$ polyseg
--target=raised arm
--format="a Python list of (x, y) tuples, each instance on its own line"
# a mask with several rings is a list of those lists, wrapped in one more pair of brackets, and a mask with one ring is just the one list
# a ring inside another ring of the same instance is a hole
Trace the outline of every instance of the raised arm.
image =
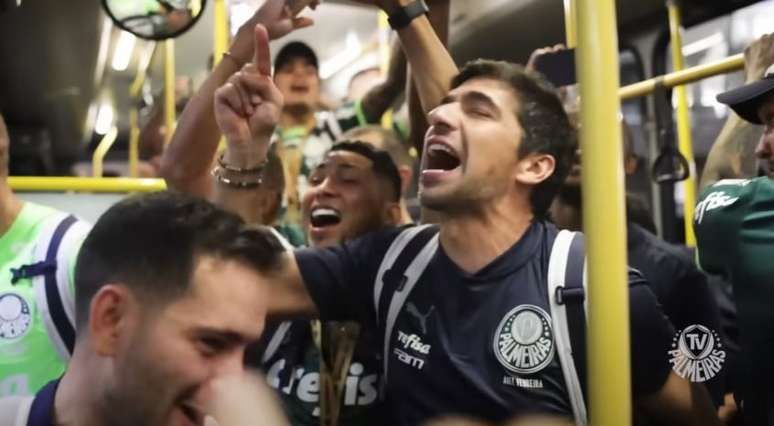
[(372, 123), (378, 122), (382, 116), (394, 103), (404, 89), (406, 81), (406, 59), (402, 51), (400, 44), (396, 40), (391, 47), (390, 60), (386, 78), (383, 82), (373, 87), (365, 94), (361, 100), (361, 106), (367, 122)]
[[(444, 45), (436, 34), (427, 16), (421, 16), (414, 19), (405, 27), (397, 31), (404, 53), (413, 72), (413, 79), (416, 84), (423, 110), (428, 112), (437, 106), (441, 100), (448, 92), (451, 80), (458, 72), (456, 65)], [(389, 15), (400, 9), (414, 2), (416, 0), (355, 0), (356, 2), (378, 6)], [(443, 0), (439, 8), (449, 0)]]
[[(223, 158), (216, 171), (215, 202), (220, 206), (244, 217), (249, 216), (255, 207), (253, 198), (244, 196), (251, 188), (261, 185), (261, 170), (266, 160), (272, 134), (277, 123), (283, 106), (283, 97), (271, 77), (271, 57), (267, 30), (259, 24), (254, 27), (254, 52), (252, 60), (247, 63), (214, 93), (214, 122), (227, 141)], [(288, 252), (283, 266), (270, 277), (270, 313), (275, 315), (304, 316), (316, 315), (316, 308), (304, 286), (294, 255)]]
[(270, 39), (280, 38), (295, 29), (309, 26), (313, 23), (310, 19), (301, 17), (293, 18), (285, 7), (285, 0), (267, 0), (252, 17), (238, 31), (230, 47), (228, 55), (221, 60), (189, 102), (180, 117), (174, 134), (162, 157), (161, 164), (161, 174), (170, 188), (204, 197), (211, 198), (213, 194), (212, 180), (209, 175), (217, 149), (220, 133), (214, 116), (213, 103), (215, 91), (246, 63), (250, 61), (253, 54), (253, 34), (256, 23), (266, 25)]
[[(458, 68), (441, 40), (435, 31), (429, 17), (423, 16), (415, 19), (406, 27), (397, 31), (399, 37), (412, 71), (412, 80), (416, 87), (423, 110), (427, 113), (439, 105), (443, 97), (448, 93), (452, 78), (458, 74)], [(438, 13), (432, 12), (432, 17), (443, 33), (448, 19), (449, 0), (431, 2), (432, 7), (438, 9)], [(385, 4), (381, 7), (389, 14), (413, 2), (413, 0), (380, 0)]]
[[(418, 90), (413, 75), (415, 74), (410, 67), (407, 90), (408, 96), (408, 103), (411, 128), (410, 139), (412, 144), (415, 148), (420, 156), (422, 152), (424, 143), (424, 136), (428, 127), (426, 111), (422, 106)], [(447, 46), (449, 30), (450, 0), (430, 0), (429, 5), (430, 11), (428, 15), (428, 19), (442, 45)]]
[(733, 179), (754, 177), (757, 171), (755, 153), (756, 144), (761, 134), (760, 128), (740, 118), (734, 112), (729, 112), (728, 118), (710, 151), (700, 181), (700, 190), (704, 189), (723, 179)]
[[(731, 111), (726, 122), (710, 151), (700, 182), (701, 190), (720, 180), (725, 179), (755, 177), (757, 170), (755, 151), (757, 143), (762, 133), (760, 127), (743, 120)], [(758, 39), (745, 49), (745, 71), (747, 83), (761, 79), (767, 67), (774, 63), (774, 35), (770, 34)]]

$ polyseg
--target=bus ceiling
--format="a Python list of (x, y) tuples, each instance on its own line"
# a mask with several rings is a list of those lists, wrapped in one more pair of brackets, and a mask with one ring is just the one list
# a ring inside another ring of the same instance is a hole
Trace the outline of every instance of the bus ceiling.
[[(126, 139), (130, 125), (129, 110), (134, 103), (129, 94), (129, 88), (135, 81), (139, 62), (152, 55), (153, 94), (159, 94), (164, 84), (163, 73), (164, 49), (134, 48), (136, 57), (120, 71), (122, 64), (107, 63), (108, 52), (115, 50), (120, 42), (128, 43), (113, 22), (133, 27), (141, 36), (143, 31), (152, 38), (181, 34), (175, 55), (178, 76), (206, 73), (206, 61), (212, 50), (213, 14), (214, 2), (194, 1), (190, 15), (178, 26), (171, 22), (160, 25), (148, 17), (132, 19), (131, 10), (121, 10), (123, 14), (112, 21), (93, 0), (0, 0), (0, 59), (0, 108), (17, 140), (40, 141), (32, 150), (50, 150), (55, 164), (49, 174), (65, 174), (73, 161), (86, 155), (84, 147), (94, 148), (100, 137), (91, 134), (101, 113), (115, 123), (120, 132), (119, 140)], [(452, 0), (451, 35), (451, 51), (459, 62), (482, 56), (523, 62), (534, 48), (562, 42), (564, 38), (562, 2), (539, 0)], [(617, 2), (618, 22), (623, 39), (631, 31), (661, 30), (667, 23), (664, 0), (622, 0)], [(755, 2), (750, 0), (721, 0), (710, 2), (699, 0), (683, 0), (683, 22), (688, 26)], [(134, 1), (104, 0), (111, 5), (130, 4)], [(323, 38), (337, 34), (315, 28), (306, 31), (319, 31)], [(183, 0), (159, 2), (172, 7)], [(324, 3), (347, 3), (330, 0)], [(101, 105), (111, 106), (103, 111)], [(318, 19), (321, 28), (325, 23)]]

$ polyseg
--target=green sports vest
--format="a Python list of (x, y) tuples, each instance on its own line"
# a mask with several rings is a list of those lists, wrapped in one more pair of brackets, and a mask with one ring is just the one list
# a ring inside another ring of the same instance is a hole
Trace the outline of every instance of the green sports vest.
[[(63, 341), (52, 318), (63, 318), (71, 327), (74, 322), (74, 290), (73, 281), (75, 262), (78, 250), (89, 229), (89, 225), (54, 209), (29, 202), (25, 202), (21, 211), (7, 232), (0, 237), (0, 397), (12, 395), (32, 395), (48, 382), (62, 375), (69, 356), (69, 351)], [(47, 280), (59, 290), (57, 300), (48, 300)], [(54, 239), (60, 241), (56, 250), (51, 250), (50, 245)], [(48, 257), (54, 262), (44, 262)]]

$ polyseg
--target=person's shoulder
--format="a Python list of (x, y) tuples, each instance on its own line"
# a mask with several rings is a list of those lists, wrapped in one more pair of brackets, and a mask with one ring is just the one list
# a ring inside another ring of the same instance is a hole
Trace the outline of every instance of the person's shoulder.
[(408, 225), (396, 226), (389, 226), (367, 233), (355, 240), (365, 245), (376, 247), (386, 247), (392, 244), (399, 235), (410, 230), (414, 230), (418, 231), (425, 228), (438, 229), (437, 225), (428, 225), (406, 224)]
[(727, 179), (721, 180), (703, 190), (699, 197), (696, 207), (696, 221), (700, 223), (703, 217), (716, 211), (722, 211), (729, 207), (735, 206), (744, 203), (750, 195), (755, 193), (759, 186), (764, 185), (772, 185), (770, 178), (756, 178), (754, 179)]
[(32, 232), (40, 237), (47, 235), (52, 235), (60, 225), (63, 225), (66, 219), (73, 218), (67, 229), (66, 237), (72, 239), (83, 240), (91, 229), (92, 224), (69, 213), (52, 207), (27, 201), (23, 207), (16, 222), (26, 229), (24, 232)]
[(630, 222), (627, 227), (629, 233), (637, 236), (637, 244), (643, 245), (639, 249), (638, 253), (644, 253), (644, 255), (651, 257), (653, 262), (658, 265), (662, 265), (666, 264), (674, 267), (681, 266), (692, 266), (694, 261), (689, 249), (685, 247), (665, 241), (659, 238), (654, 234), (639, 225)]
[(564, 231), (569, 232), (576, 236), (580, 236), (581, 238), (585, 238), (583, 232), (579, 231), (572, 231), (560, 228), (548, 218), (534, 220), (529, 227), (522, 238), (539, 238), (542, 244), (548, 244), (550, 248), (553, 244), (560, 232)]
[(715, 233), (735, 227), (750, 213), (770, 210), (769, 204), (774, 198), (774, 180), (766, 176), (752, 179), (728, 179), (719, 181), (703, 191), (695, 208), (694, 220), (697, 236), (707, 237), (707, 233)]

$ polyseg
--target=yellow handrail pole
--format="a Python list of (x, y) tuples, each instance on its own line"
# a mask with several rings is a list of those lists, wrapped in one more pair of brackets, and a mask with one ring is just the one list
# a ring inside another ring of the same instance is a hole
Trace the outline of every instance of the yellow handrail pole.
[(138, 111), (138, 107), (132, 107), (129, 113), (130, 130), (129, 141), (129, 159), (128, 164), (130, 177), (135, 178), (139, 176), (139, 139), (140, 135)]
[(105, 156), (117, 138), (118, 132), (117, 127), (113, 126), (108, 132), (108, 133), (103, 136), (94, 152), (92, 159), (92, 173), (94, 177), (102, 177), (103, 173), (103, 161)]
[[(380, 65), (380, 70), (385, 77), (388, 73), (391, 49), (390, 47), (389, 36), (391, 32), (391, 29), (388, 22), (388, 17), (386, 13), (380, 10), (378, 13), (379, 49)], [(392, 109), (388, 109), (383, 115), (381, 119), (381, 124), (384, 129), (392, 129), (393, 125), (393, 113)]]
[(164, 190), (166, 185), (163, 179), (107, 178), (69, 177), (16, 177), (12, 176), (7, 179), (10, 186), (14, 191), (38, 191), (51, 192), (68, 191), (91, 192), (113, 192), (117, 193), (140, 192), (148, 192)]
[(627, 253), (624, 202), (624, 182), (621, 139), (622, 131), (619, 119), (620, 101), (615, 95), (619, 87), (619, 68), (615, 1), (611, 0), (578, 0), (577, 9), (578, 41), (576, 66), (579, 78), (581, 107), (582, 180), (583, 192), (583, 227), (587, 236), (589, 298), (588, 303), (588, 340), (590, 417), (592, 424), (599, 426), (623, 426), (631, 423), (628, 292), (627, 285)]
[(174, 39), (165, 40), (165, 55), (164, 78), (164, 104), (165, 126), (166, 129), (164, 143), (168, 144), (173, 134), (176, 120), (175, 77), (175, 60)]
[[(684, 188), (684, 218), (685, 238), (686, 246), (695, 247), (696, 241), (693, 226), (693, 216), (696, 197), (696, 172), (693, 151), (690, 119), (687, 95), (687, 90), (684, 84), (674, 88), (677, 99), (677, 122), (679, 151), (686, 159), (689, 165), (690, 176), (683, 182)], [(673, 71), (680, 71), (684, 69), (684, 57), (682, 51), (682, 34), (680, 8), (675, 0), (668, 0), (667, 5), (669, 18)]]
[(740, 70), (744, 68), (744, 55), (740, 53), (715, 62), (700, 65), (683, 70), (656, 77), (626, 86), (619, 89), (618, 94), (622, 101), (650, 94), (655, 90), (656, 82), (662, 78), (665, 87), (670, 88), (680, 85), (692, 83), (707, 78), (717, 75), (728, 73)]
[[(139, 176), (139, 139), (140, 135), (139, 122), (139, 107), (132, 107), (129, 118), (130, 122), (129, 151), (129, 176), (135, 178)], [(139, 99), (141, 90), (147, 76), (147, 71), (153, 55), (157, 46), (157, 42), (152, 42), (145, 51), (140, 60), (136, 77), (132, 83), (129, 91), (130, 99), (134, 102)]]
[(214, 15), (213, 38), (214, 42), (213, 49), (213, 64), (217, 65), (222, 59), (223, 54), (227, 51), (229, 40), (229, 30), (227, 9), (225, 0), (214, 0)]
[(576, 0), (563, 0), (566, 43), (567, 48), (575, 48), (577, 45), (577, 27), (576, 4)]

